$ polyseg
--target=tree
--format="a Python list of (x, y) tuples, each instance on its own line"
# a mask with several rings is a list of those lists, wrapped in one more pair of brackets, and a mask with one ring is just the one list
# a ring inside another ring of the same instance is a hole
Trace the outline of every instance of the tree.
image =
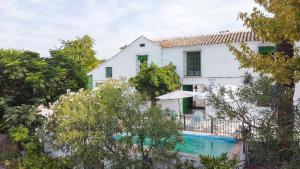
[(5, 103), (10, 105), (15, 106), (23, 104), (36, 104), (44, 102), (45, 87), (45, 83), (43, 73), (46, 68), (47, 70), (47, 63), (40, 57), (38, 53), (33, 52), (29, 51), (11, 50), (7, 50), (1, 49), (0, 52), (0, 93), (1, 97), (5, 100)]
[(54, 107), (54, 113), (49, 122), (48, 128), (53, 134), (54, 140), (59, 148), (64, 148), (69, 151), (71, 158), (75, 161), (75, 165), (79, 165), (85, 168), (99, 168), (104, 160), (108, 160), (113, 168), (147, 168), (153, 165), (152, 161), (166, 161), (171, 158), (175, 158), (177, 153), (175, 149), (176, 144), (181, 141), (181, 126), (170, 116), (170, 113), (163, 111), (156, 107), (148, 107), (143, 97), (134, 91), (128, 85), (114, 81), (110, 81), (92, 91), (88, 90), (82, 90), (77, 93), (70, 93), (61, 97)]
[[(278, 119), (277, 114), (273, 111), (276, 107), (276, 98), (274, 98), (276, 86), (271, 78), (265, 75), (261, 75), (258, 77), (254, 77), (247, 73), (244, 79), (244, 84), (235, 91), (222, 87), (217, 93), (210, 89), (210, 94), (207, 102), (214, 107), (219, 118), (236, 119), (241, 120), (244, 124), (241, 128), (242, 137), (249, 147), (248, 159), (254, 164), (263, 165), (268, 168), (272, 168), (294, 166), (292, 167), (298, 166), (300, 151), (300, 147), (296, 145), (291, 146), (294, 155), (292, 156), (290, 161), (283, 164), (280, 160), (281, 146), (278, 142), (281, 139), (278, 128)], [(290, 131), (292, 135), (299, 136), (300, 132), (300, 125), (299, 121), (300, 117), (299, 111), (296, 106), (293, 111), (296, 116), (295, 131)]]
[(129, 80), (132, 85), (141, 93), (149, 97), (153, 105), (154, 103), (155, 105), (155, 97), (162, 95), (175, 90), (179, 89), (181, 85), (180, 81), (180, 77), (178, 75), (175, 70), (175, 66), (171, 64), (167, 65), (163, 67), (159, 67), (152, 63), (148, 66), (144, 65), (138, 74), (134, 77), (130, 79)]
[(75, 40), (62, 41), (62, 45), (59, 50), (64, 53), (65, 53), (65, 55), (73, 59), (78, 64), (82, 65), (87, 72), (91, 71), (92, 70), (98, 66), (101, 62), (96, 58), (96, 53), (93, 49), (94, 41), (92, 38), (87, 35), (85, 35), (81, 38), (79, 38), (79, 37)]
[(73, 91), (77, 91), (82, 88), (85, 88), (87, 83), (87, 75), (85, 71), (81, 65), (79, 65), (72, 59), (63, 52), (59, 50), (57, 51), (50, 51), (51, 56), (50, 58), (46, 58), (46, 61), (48, 65), (48, 70), (47, 68), (45, 72), (45, 76), (46, 82), (45, 87), (48, 92), (47, 91), (46, 101), (49, 102), (53, 102), (57, 100), (58, 100), (59, 96), (67, 92), (67, 90)]
[(291, 131), (294, 131), (295, 115), (293, 108), (293, 99), (295, 88), (295, 83), (300, 80), (300, 63), (299, 50), (294, 43), (300, 40), (300, 2), (297, 0), (287, 0), (283, 2), (278, 0), (255, 0), (258, 4), (262, 6), (266, 13), (254, 8), (251, 14), (241, 12), (240, 17), (244, 22), (245, 26), (252, 29), (260, 39), (260, 40), (270, 42), (276, 44), (276, 50), (275, 54), (262, 55), (251, 50), (244, 42), (241, 46), (241, 50), (240, 50), (230, 45), (230, 49), (241, 64), (241, 67), (246, 68), (253, 68), (254, 71), (264, 73), (270, 75), (277, 84), (277, 103), (275, 111), (278, 121), (278, 128), (279, 142), (282, 162), (289, 162), (293, 154), (294, 137)]

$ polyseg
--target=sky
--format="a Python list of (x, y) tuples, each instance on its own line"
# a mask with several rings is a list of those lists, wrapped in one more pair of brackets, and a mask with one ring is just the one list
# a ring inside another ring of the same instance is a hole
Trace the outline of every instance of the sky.
[(150, 39), (158, 39), (170, 37), (196, 35), (200, 34), (215, 33), (226, 30), (234, 31), (245, 30), (242, 21), (238, 19), (238, 12), (250, 12), (255, 4), (252, 0), (0, 0), (0, 48), (12, 48), (35, 51), (40, 53), (44, 57), (49, 57), (49, 49), (55, 49), (59, 47), (61, 40), (71, 40), (84, 35), (90, 35), (95, 41), (94, 49), (97, 53), (97, 58), (109, 58), (118, 52), (120, 47), (129, 43), (142, 35), (146, 36)]

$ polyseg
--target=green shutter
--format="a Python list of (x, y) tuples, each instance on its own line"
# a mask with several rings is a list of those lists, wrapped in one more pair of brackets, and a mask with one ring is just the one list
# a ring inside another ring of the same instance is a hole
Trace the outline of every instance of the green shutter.
[(87, 85), (87, 89), (93, 89), (93, 77), (94, 76), (90, 75), (88, 77)]
[(148, 55), (138, 55), (138, 61), (141, 63), (147, 63), (148, 57)]
[(112, 78), (112, 67), (106, 67), (105, 71), (106, 73), (106, 78)]
[[(183, 108), (182, 106), (183, 110), (182, 110), (184, 114), (189, 113), (189, 99), (191, 98), (183, 98)], [(190, 91), (191, 89), (191, 85), (183, 85), (182, 87), (183, 91)]]
[(137, 67), (138, 65), (137, 70), (139, 71), (142, 67), (143, 66), (147, 66), (148, 56), (149, 55), (138, 55), (137, 58), (138, 62)]
[(273, 54), (274, 54), (276, 50), (275, 46), (259, 46), (259, 50), (258, 48), (260, 54), (264, 55)]

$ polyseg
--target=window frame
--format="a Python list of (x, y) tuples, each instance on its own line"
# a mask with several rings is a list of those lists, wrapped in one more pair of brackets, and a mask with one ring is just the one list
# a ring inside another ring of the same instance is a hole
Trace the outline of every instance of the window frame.
[[(272, 45), (264, 45), (262, 46), (258, 46), (258, 53), (262, 55), (267, 55), (272, 54), (273, 56), (276, 51), (276, 46)], [(269, 53), (266, 53), (267, 52)]]
[[(112, 78), (113, 76), (112, 70), (113, 72), (112, 67), (105, 67), (105, 77), (108, 78)], [(109, 71), (110, 69), (110, 73)]]
[[(185, 69), (184, 67), (185, 72), (185, 76), (202, 76), (202, 72), (201, 68), (202, 70), (201, 51), (199, 50), (195, 51), (185, 51)], [(192, 62), (193, 59), (189, 58), (191, 57), (196, 57), (192, 55), (188, 55), (191, 53), (199, 53), (199, 58), (194, 58), (194, 62), (193, 60)], [(190, 64), (191, 63), (193, 64)]]
[[(140, 54), (142, 55), (136, 55), (137, 67), (137, 71), (138, 73), (141, 69), (141, 66), (144, 62), (147, 66), (148, 64), (149, 55), (145, 54)], [(147, 59), (142, 59), (140, 58), (144, 58), (143, 57)], [(143, 62), (140, 61), (144, 60), (143, 61)]]

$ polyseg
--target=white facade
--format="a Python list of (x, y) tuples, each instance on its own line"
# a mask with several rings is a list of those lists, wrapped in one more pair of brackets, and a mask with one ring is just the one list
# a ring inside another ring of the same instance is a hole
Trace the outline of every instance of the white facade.
[[(106, 67), (112, 67), (112, 79), (126, 80), (136, 75), (138, 71), (138, 66), (137, 55), (147, 55), (148, 59), (147, 63), (154, 63), (160, 66), (163, 66), (171, 63), (176, 66), (176, 71), (180, 77), (183, 85), (198, 85), (202, 86), (213, 85), (235, 85), (237, 86), (242, 84), (242, 77), (246, 71), (251, 71), (244, 69), (240, 69), (240, 64), (235, 58), (229, 50), (227, 44), (220, 44), (206, 45), (182, 47), (164, 48), (143, 36), (141, 36), (114, 56), (88, 74), (92, 75), (93, 83), (93, 87), (95, 87), (97, 83), (102, 83), (107, 80), (105, 70)], [(190, 51), (200, 51), (201, 55), (201, 76), (189, 76), (191, 77), (184, 76), (184, 57), (185, 53)], [(251, 41), (247, 43), (250, 48), (257, 51), (259, 46), (271, 45), (258, 41)], [(295, 99), (300, 97), (300, 82), (296, 86)], [(180, 106), (182, 101), (179, 101), (179, 105), (177, 104), (166, 103), (167, 107), (174, 107), (175, 110)], [(240, 44), (236, 43), (232, 45), (238, 46)]]

